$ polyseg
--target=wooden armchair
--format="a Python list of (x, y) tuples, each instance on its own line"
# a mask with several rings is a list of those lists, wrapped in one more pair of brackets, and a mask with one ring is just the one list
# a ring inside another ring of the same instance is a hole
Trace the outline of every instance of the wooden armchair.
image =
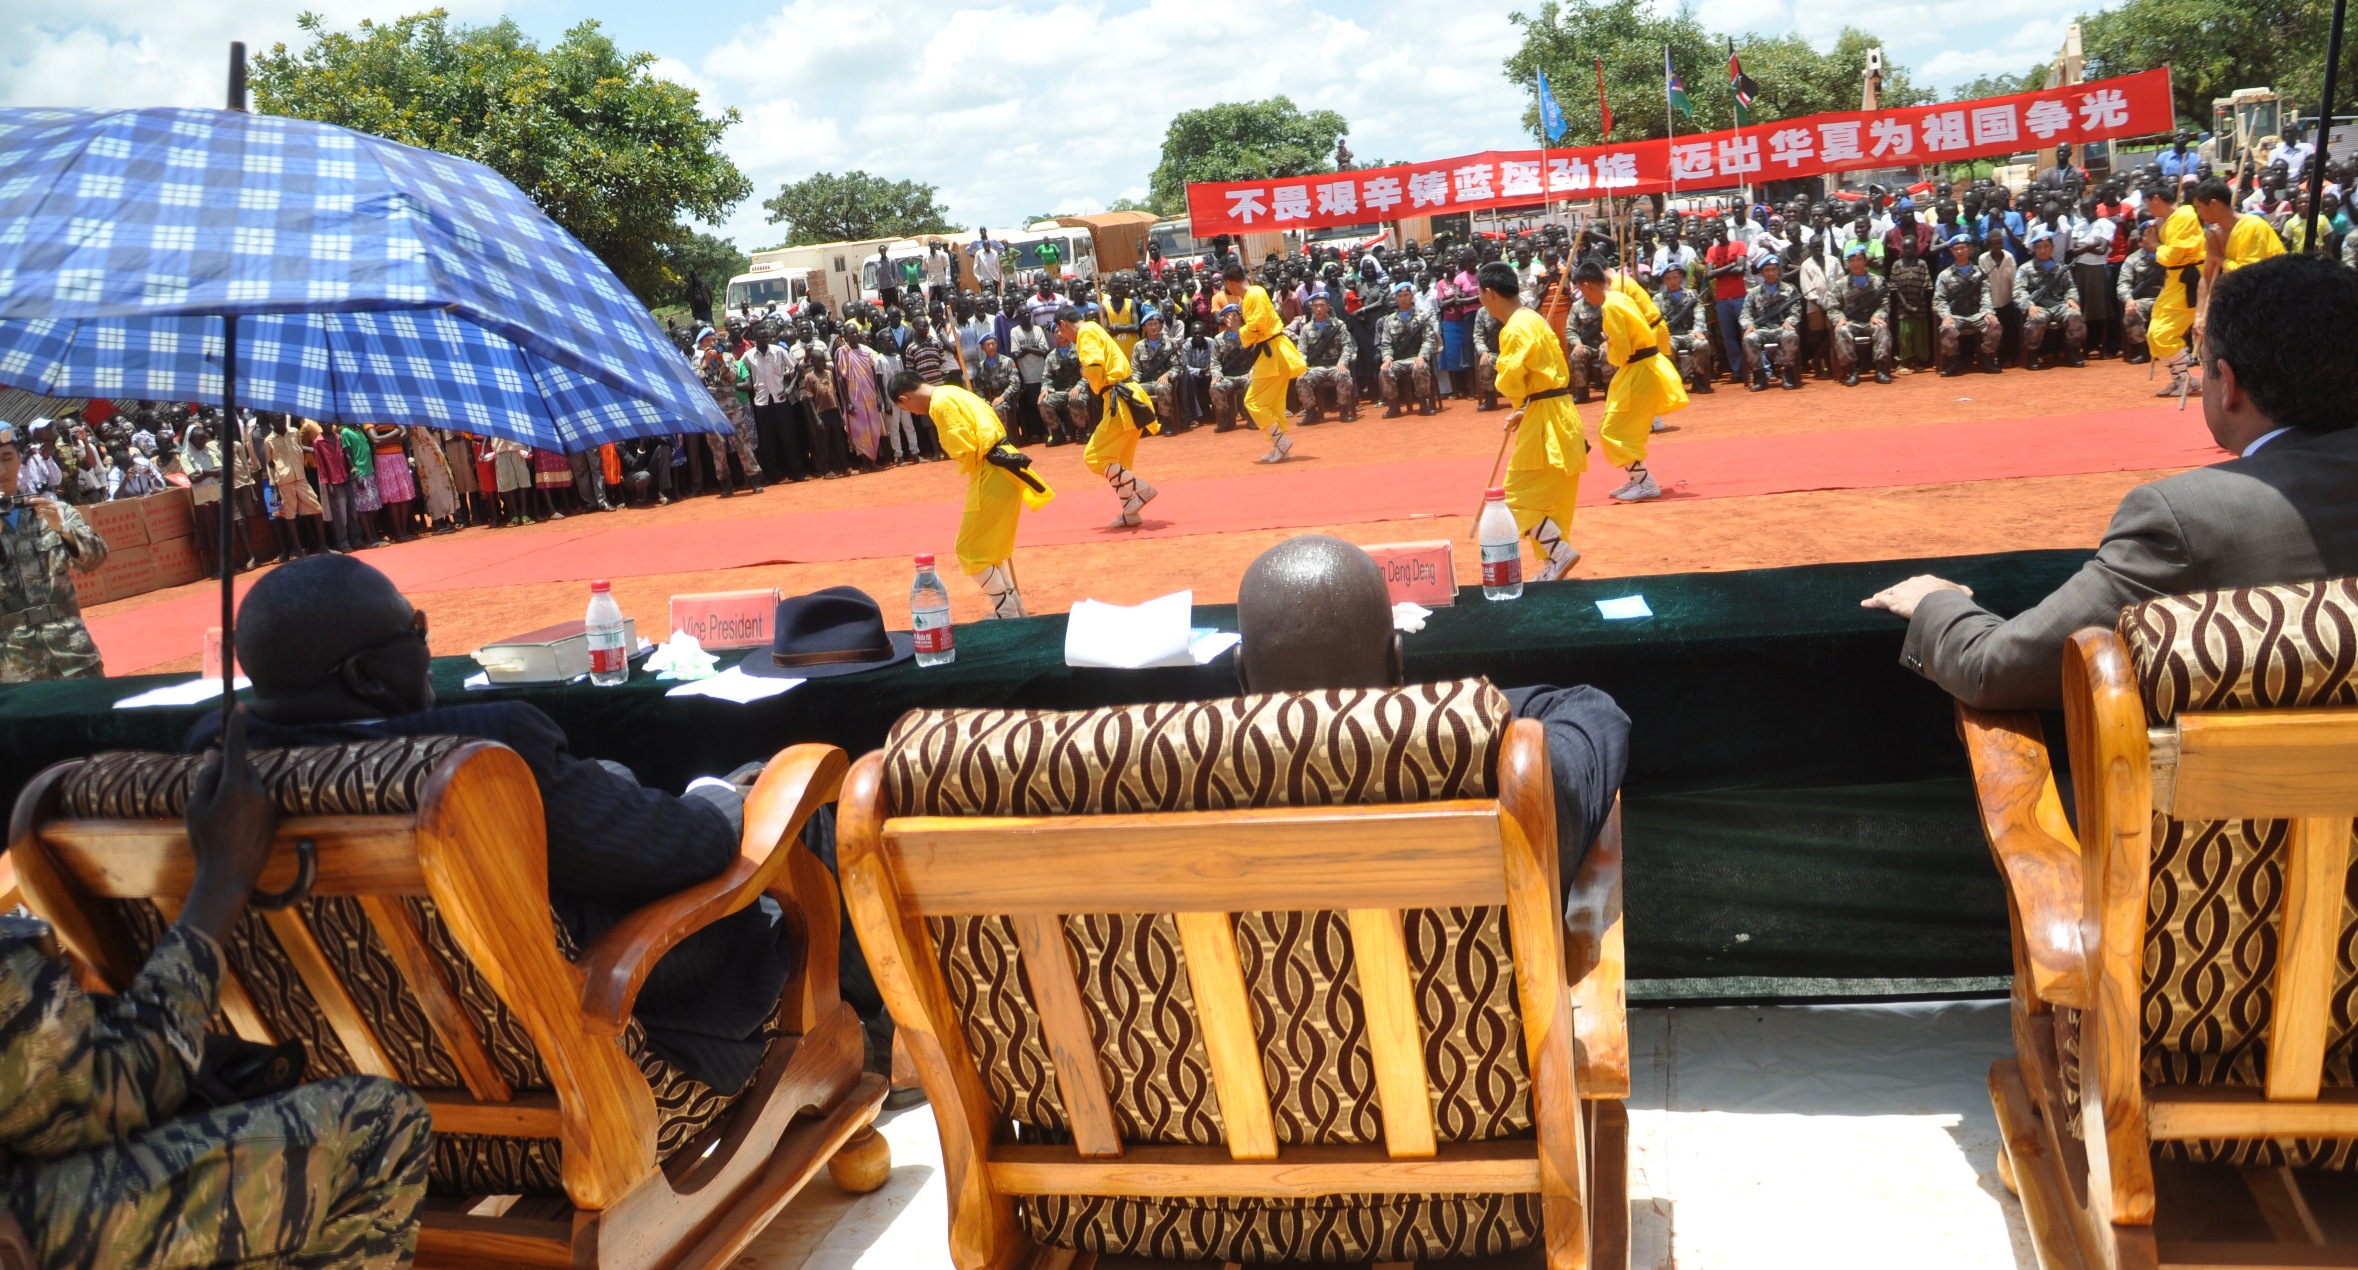
[[(432, 1185), (417, 1261), (422, 1266), (717, 1267), (729, 1262), (824, 1164), (855, 1189), (881, 1185), (890, 1154), (870, 1126), (886, 1090), (882, 1077), (863, 1075), (863, 1031), (836, 991), (837, 892), (826, 870), (796, 839), (804, 820), (837, 792), (846, 760), (834, 746), (794, 746), (773, 759), (747, 801), (741, 858), (712, 882), (648, 903), (577, 954), (549, 908), (545, 827), (535, 781), (519, 756), (499, 744), (451, 737), (423, 737), (254, 754), (281, 812), (277, 849), (260, 885), (277, 891), (297, 876), (297, 843), (315, 843), (316, 881), (307, 900), (280, 912), (250, 912), (229, 941), (218, 1023), (248, 1040), (305, 1042), (311, 1079), (358, 1073), (400, 1079), (425, 1095), (435, 1126)], [(182, 826), (195, 757), (117, 752), (57, 765), (36, 776), (14, 807), (10, 854), (27, 900), (106, 984), (128, 984), (176, 911), (194, 870)], [(653, 1052), (631, 1012), (652, 964), (685, 936), (767, 894), (780, 904), (801, 948), (756, 1076), (735, 1096), (704, 1086)]]
[(937, 1115), (949, 1192), (951, 1259), (964, 1270), (1086, 1266), (1106, 1254), (1242, 1262), (1422, 1262), (1498, 1253), (1541, 1241), (1550, 1270), (1627, 1264), (1627, 1046), (1623, 989), (1618, 812), (1584, 862), (1567, 907), (1559, 890), (1553, 791), (1541, 725), (1514, 721), (1498, 691), (1477, 680), (1390, 690), (1288, 694), (1069, 713), (967, 710), (911, 713), (848, 775), (837, 821), (841, 874), (853, 924)]
[(2358, 971), (2351, 962), (2358, 920), (2349, 898), (2353, 822), (2358, 806), (2358, 580), (2160, 598), (2126, 609), (2116, 631), (2089, 628), (2073, 636), (2062, 672), (2078, 835), (2065, 817), (2036, 716), (1958, 709), (1990, 842), (2009, 889), (2016, 971), (2012, 1012), (2016, 1057), (1994, 1064), (1989, 1081), (2005, 1144), (2000, 1172), (2020, 1196), (2044, 1267), (2358, 1266), (2349, 1233), (2358, 1217), (2358, 1176), (2332, 1176), (2358, 1159)]

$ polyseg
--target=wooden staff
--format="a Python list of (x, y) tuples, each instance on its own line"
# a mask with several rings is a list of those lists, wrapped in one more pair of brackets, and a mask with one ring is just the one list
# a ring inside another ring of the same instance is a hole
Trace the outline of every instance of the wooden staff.
[(1466, 535), (1469, 540), (1477, 538), (1481, 514), (1486, 507), (1488, 489), (1496, 486), (1508, 446), (1519, 426), (1521, 409), (1514, 411), (1515, 426), (1509, 426), (1502, 431), (1502, 439), (1489, 479), (1485, 484), (1482, 499)]

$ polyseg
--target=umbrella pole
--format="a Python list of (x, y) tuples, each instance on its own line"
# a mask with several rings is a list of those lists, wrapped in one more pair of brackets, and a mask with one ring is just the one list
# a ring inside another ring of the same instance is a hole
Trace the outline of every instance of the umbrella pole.
[(235, 494), (233, 446), (244, 444), (236, 419), (237, 316), (224, 314), (222, 455), (221, 478), (226, 485), (220, 504), (218, 551), (222, 566), (220, 636), (222, 730), (225, 738), (234, 704), (235, 655), (234, 650), (234, 596), (233, 517), (239, 514)]

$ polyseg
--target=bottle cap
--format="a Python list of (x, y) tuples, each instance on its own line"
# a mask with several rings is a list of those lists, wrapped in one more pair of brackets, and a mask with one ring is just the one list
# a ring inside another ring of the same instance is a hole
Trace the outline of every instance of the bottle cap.
[(1486, 490), (1484, 496), (1486, 501), (1502, 501), (1505, 497), (1505, 490), (1501, 487), (1494, 487)]
[(917, 568), (932, 568), (935, 564), (935, 557), (932, 553), (915, 555), (914, 562)]
[(609, 580), (594, 580), (591, 586), (592, 593), (610, 593), (611, 587)]

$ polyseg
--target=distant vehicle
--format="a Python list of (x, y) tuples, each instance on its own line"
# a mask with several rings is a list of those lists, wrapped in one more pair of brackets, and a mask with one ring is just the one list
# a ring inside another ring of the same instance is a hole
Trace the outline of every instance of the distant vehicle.
[(835, 308), (847, 298), (859, 294), (864, 260), (873, 258), (876, 248), (895, 239), (871, 239), (843, 241), (778, 248), (753, 253), (751, 264), (755, 273), (778, 269), (802, 268), (808, 271), (807, 289), (810, 298)]
[(726, 313), (733, 314), (747, 310), (764, 311), (774, 307), (783, 310), (802, 303), (810, 297), (810, 276), (813, 270), (808, 267), (785, 267), (773, 263), (731, 278), (724, 293)]
[(2248, 148), (2255, 168), (2265, 167), (2274, 154), (2286, 109), (2271, 87), (2236, 89), (2230, 96), (2213, 100), (2211, 136), (2199, 149), (2222, 176), (2239, 167)]

